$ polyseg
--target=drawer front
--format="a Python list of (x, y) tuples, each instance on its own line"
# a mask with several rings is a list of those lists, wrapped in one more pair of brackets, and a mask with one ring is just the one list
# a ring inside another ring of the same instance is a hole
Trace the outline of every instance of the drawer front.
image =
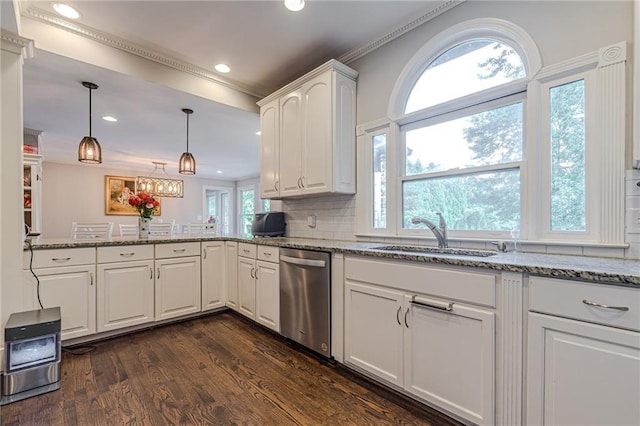
[(279, 248), (270, 246), (258, 245), (257, 248), (257, 259), (260, 260), (277, 263), (279, 262)]
[(388, 261), (372, 258), (348, 257), (345, 262), (345, 277), (350, 280), (382, 285), (401, 290), (410, 293), (430, 295), (454, 301), (461, 301), (489, 307), (496, 307), (496, 284), (497, 278), (496, 274), (454, 269), (449, 269), (422, 265), (411, 262), (400, 262)]
[(157, 259), (189, 256), (200, 256), (200, 242), (186, 242), (184, 243), (180, 243), (158, 244), (155, 245), (155, 256)]
[(557, 279), (538, 277), (530, 277), (529, 282), (530, 310), (538, 312), (617, 327), (640, 331), (640, 289)]
[(241, 256), (253, 259), (255, 259), (257, 254), (257, 246), (254, 244), (243, 243), (239, 243), (238, 250), (238, 255)]
[(148, 260), (154, 258), (154, 249), (152, 244), (146, 245), (132, 245), (108, 247), (98, 247), (97, 254), (98, 263), (107, 263), (137, 260)]
[[(56, 249), (34, 250), (32, 268), (43, 268), (63, 266), (68, 266), (92, 264), (96, 262), (96, 248), (69, 248), (65, 249)], [(30, 251), (23, 251), (23, 268), (28, 270), (30, 259)]]

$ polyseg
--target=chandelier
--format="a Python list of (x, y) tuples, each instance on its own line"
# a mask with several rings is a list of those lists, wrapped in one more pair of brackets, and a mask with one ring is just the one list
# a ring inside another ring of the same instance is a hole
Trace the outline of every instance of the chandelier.
[[(183, 198), (183, 180), (175, 179), (170, 178), (165, 169), (166, 162), (152, 162), (154, 165), (154, 169), (150, 175), (151, 176), (138, 176), (136, 179), (136, 192), (145, 192), (151, 194), (152, 196), (167, 197)], [(153, 175), (160, 168), (165, 175)]]

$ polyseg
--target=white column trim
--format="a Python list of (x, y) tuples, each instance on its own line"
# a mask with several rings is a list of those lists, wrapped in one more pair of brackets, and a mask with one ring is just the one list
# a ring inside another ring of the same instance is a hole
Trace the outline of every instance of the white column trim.
[(523, 340), (524, 336), (523, 307), (523, 277), (521, 273), (503, 272), (501, 282), (498, 287), (498, 303), (497, 310), (498, 314), (496, 360), (496, 425), (517, 426), (522, 425), (523, 419), (522, 401), (523, 397)]
[(597, 69), (601, 127), (599, 138), (601, 142), (600, 150), (601, 160), (601, 196), (600, 205), (605, 207), (601, 213), (601, 241), (609, 243), (624, 242), (624, 186), (626, 131), (626, 57), (626, 41), (617, 44), (599, 49), (599, 60)]

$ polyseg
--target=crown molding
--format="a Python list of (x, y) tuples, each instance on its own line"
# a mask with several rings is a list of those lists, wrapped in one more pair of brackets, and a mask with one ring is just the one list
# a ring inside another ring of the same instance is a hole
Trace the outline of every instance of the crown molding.
[(34, 57), (34, 42), (30, 39), (22, 37), (15, 33), (0, 29), (1, 49), (17, 54), (22, 55), (23, 59)]
[(395, 30), (360, 47), (353, 49), (338, 57), (337, 60), (345, 64), (348, 64), (366, 55), (408, 32), (429, 21), (467, 0), (446, 0), (436, 7), (424, 14), (400, 27)]
[(257, 93), (249, 88), (236, 82), (222, 78), (212, 71), (183, 60), (174, 57), (168, 54), (152, 50), (140, 45), (108, 33), (103, 32), (93, 28), (66, 20), (35, 7), (31, 6), (22, 9), (22, 16), (42, 23), (47, 24), (100, 43), (143, 58), (221, 85), (257, 98), (263, 97), (265, 93)]

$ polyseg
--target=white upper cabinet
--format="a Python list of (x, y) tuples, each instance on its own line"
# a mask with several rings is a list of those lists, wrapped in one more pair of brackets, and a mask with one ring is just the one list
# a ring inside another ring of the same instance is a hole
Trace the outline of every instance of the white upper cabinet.
[[(355, 194), (355, 128), (356, 84), (357, 72), (332, 59), (317, 69), (293, 82), (259, 102), (261, 109), (261, 162), (261, 198), (281, 198), (333, 193)], [(277, 162), (273, 153), (280, 155)]]

